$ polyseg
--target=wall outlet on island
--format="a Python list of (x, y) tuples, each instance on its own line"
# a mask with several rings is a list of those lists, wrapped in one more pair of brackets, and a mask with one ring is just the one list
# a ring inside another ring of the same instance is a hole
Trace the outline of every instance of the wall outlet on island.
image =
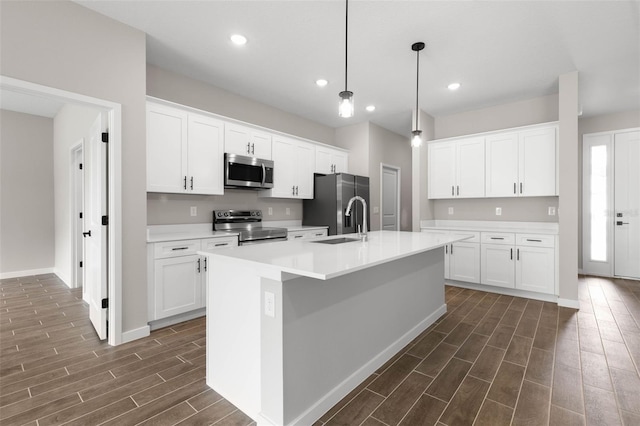
[(448, 213), (449, 215), (453, 215), (454, 213), (454, 208), (452, 207), (448, 207)]
[(273, 213), (273, 209), (272, 207), (268, 207), (268, 215), (272, 215)]
[(190, 215), (193, 216), (197, 216), (197, 206), (191, 206), (190, 209)]
[(495, 214), (498, 216), (502, 215), (502, 211), (501, 207), (496, 207)]

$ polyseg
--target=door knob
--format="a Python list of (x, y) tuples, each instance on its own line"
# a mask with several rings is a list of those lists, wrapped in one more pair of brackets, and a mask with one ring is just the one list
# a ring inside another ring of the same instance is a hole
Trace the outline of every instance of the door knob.
[(83, 232), (82, 234), (84, 238), (85, 236), (85, 239), (88, 235), (90, 238), (91, 234), (91, 230), (87, 231), (89, 232)]

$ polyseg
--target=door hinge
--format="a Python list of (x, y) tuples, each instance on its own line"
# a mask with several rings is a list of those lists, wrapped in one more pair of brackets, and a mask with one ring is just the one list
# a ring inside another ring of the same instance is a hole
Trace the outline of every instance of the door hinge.
[(102, 142), (107, 143), (108, 143), (109, 139), (109, 133), (107, 132), (103, 132), (102, 135)]
[(83, 266), (83, 261), (80, 261), (79, 263), (79, 267), (82, 268)]
[(107, 226), (108, 224), (108, 216), (102, 216), (101, 221), (103, 226)]
[(83, 168), (83, 164), (81, 163), (79, 163), (79, 169), (82, 170)]
[(79, 218), (82, 219), (83, 218), (83, 214), (81, 211), (79, 214)]
[(108, 298), (104, 298), (106, 299), (102, 299), (101, 304), (102, 302), (102, 309), (107, 309), (108, 307)]

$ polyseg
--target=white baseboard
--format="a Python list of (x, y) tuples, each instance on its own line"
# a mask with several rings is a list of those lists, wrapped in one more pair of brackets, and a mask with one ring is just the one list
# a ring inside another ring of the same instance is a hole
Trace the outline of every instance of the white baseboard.
[(183, 322), (200, 317), (205, 316), (206, 314), (206, 307), (183, 314), (181, 314), (170, 317), (152, 321), (149, 322), (149, 326), (151, 331), (166, 327)]
[[(289, 426), (302, 425), (310, 425), (312, 424), (373, 373), (431, 325), (441, 316), (446, 313), (447, 309), (446, 303), (406, 333), (342, 382), (323, 397), (315, 404), (290, 423)], [(260, 426), (265, 425), (274, 425), (271, 421), (259, 413), (257, 422)]]
[(539, 293), (517, 289), (506, 288), (487, 285), (464, 282), (448, 280), (445, 281), (446, 286), (447, 285), (480, 291), (505, 295), (509, 296), (520, 297), (550, 302), (554, 303), (558, 303), (558, 299), (556, 295), (551, 294)]
[(558, 298), (557, 302), (558, 306), (570, 308), (575, 309), (580, 309), (580, 304), (579, 300), (567, 299), (562, 298)]
[(9, 272), (4, 272), (0, 273), (0, 279), (5, 279), (22, 277), (54, 273), (54, 267), (49, 267), (51, 268), (46, 268), (26, 270)]
[(150, 328), (148, 325), (136, 329), (127, 331), (122, 333), (121, 344), (127, 343), (132, 341), (146, 337), (150, 335)]

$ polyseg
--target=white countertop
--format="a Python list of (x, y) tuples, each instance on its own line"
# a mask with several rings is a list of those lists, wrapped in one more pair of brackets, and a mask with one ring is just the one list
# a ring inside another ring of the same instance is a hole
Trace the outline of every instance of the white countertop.
[(147, 243), (152, 243), (170, 241), (209, 238), (231, 236), (238, 236), (239, 234), (234, 232), (220, 231), (213, 231), (211, 223), (206, 224), (189, 224), (167, 225), (149, 225), (147, 228)]
[(328, 228), (328, 226), (306, 226), (299, 225), (295, 226), (288, 226), (286, 227), (289, 232), (301, 231), (320, 230), (324, 230)]
[(313, 241), (357, 236), (352, 234), (324, 237), (308, 240), (291, 240), (284, 242), (276, 242), (266, 245), (253, 245), (220, 249), (213, 251), (200, 251), (199, 254), (247, 261), (248, 267), (255, 266), (272, 268), (276, 270), (297, 275), (326, 280), (441, 247), (449, 243), (466, 239), (467, 237), (445, 235), (426, 232), (373, 231), (369, 233), (369, 241), (364, 243), (357, 241), (340, 244), (322, 244)]
[(557, 235), (559, 231), (558, 223), (552, 222), (522, 222), (500, 221), (472, 221), (450, 220), (424, 220), (420, 222), (421, 230), (429, 229), (436, 230), (450, 231), (462, 230), (484, 232), (505, 232), (531, 234), (548, 234)]

